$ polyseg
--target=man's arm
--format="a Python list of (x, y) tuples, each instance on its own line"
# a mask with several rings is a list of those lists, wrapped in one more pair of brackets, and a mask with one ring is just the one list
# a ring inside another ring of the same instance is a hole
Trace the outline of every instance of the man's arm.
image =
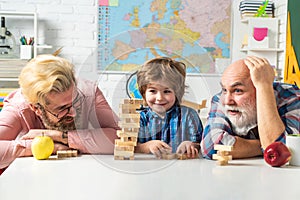
[(258, 128), (261, 144), (264, 149), (270, 144), (276, 140), (285, 130), (285, 126), (282, 121), (277, 111), (277, 107), (273, 87), (273, 83), (275, 76), (274, 71), (267, 60), (258, 57), (250, 56), (245, 59), (245, 63), (249, 69), (250, 73), (251, 79), (256, 89), (257, 114)]
[(23, 141), (16, 141), (12, 140), (12, 141), (1, 140), (0, 143), (0, 148), (1, 146), (0, 153), (0, 169), (4, 168), (10, 165), (17, 157), (26, 156), (30, 156), (32, 155), (31, 150), (31, 141), (21, 140)]
[(236, 141), (233, 146), (233, 150), (231, 153), (231, 154), (234, 159), (243, 158), (248, 158), (262, 155), (261, 145), (259, 140), (254, 139), (248, 140), (250, 139), (244, 139), (240, 137), (237, 136), (235, 137)]

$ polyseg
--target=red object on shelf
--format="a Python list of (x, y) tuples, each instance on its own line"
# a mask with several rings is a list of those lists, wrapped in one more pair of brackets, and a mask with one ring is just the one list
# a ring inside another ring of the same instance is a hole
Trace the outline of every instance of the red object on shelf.
[(261, 41), (266, 37), (268, 36), (268, 28), (264, 28), (254, 27), (253, 34), (254, 39), (257, 41)]

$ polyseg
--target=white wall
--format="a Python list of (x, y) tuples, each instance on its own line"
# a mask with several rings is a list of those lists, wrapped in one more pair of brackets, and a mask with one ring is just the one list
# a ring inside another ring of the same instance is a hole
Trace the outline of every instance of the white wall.
[[(36, 12), (38, 17), (38, 38), (37, 40), (39, 44), (46, 44), (53, 45), (53, 48), (39, 51), (38, 53), (51, 53), (60, 47), (63, 47), (63, 51), (61, 55), (74, 63), (76, 67), (83, 71), (92, 72), (95, 70), (97, 62), (96, 61), (97, 55), (96, 51), (97, 45), (97, 0), (18, 0), (0, 0), (0, 7), (1, 11), (33, 12)], [(17, 29), (14, 25), (7, 22), (6, 25), (9, 29)], [(25, 29), (26, 28), (25, 23), (20, 28)], [(86, 66), (80, 68), (83, 64)]]

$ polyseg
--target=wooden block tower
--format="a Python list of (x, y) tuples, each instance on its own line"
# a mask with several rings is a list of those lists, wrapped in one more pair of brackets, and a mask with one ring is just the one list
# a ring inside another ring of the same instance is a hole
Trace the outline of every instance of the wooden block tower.
[(121, 160), (128, 159), (133, 160), (134, 158), (134, 149), (137, 144), (137, 140), (140, 124), (139, 125), (140, 118), (140, 114), (136, 110), (140, 109), (143, 104), (143, 100), (139, 99), (124, 99), (119, 108), (121, 121), (119, 123), (119, 127), (122, 129), (117, 131), (117, 134), (120, 139), (116, 139), (115, 141), (114, 158), (116, 160)]
[(217, 160), (217, 164), (220, 165), (227, 165), (229, 160), (232, 160), (232, 155), (230, 155), (230, 153), (233, 149), (233, 146), (229, 146), (217, 144), (214, 145), (214, 150), (217, 150), (217, 154), (213, 154), (213, 159), (216, 160)]

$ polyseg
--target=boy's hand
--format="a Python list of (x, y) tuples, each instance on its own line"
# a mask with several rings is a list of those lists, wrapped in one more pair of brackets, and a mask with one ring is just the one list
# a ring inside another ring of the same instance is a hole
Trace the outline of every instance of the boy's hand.
[(150, 153), (154, 154), (157, 158), (161, 158), (163, 153), (170, 153), (172, 152), (172, 148), (169, 145), (162, 141), (158, 140), (152, 140), (145, 143), (142, 143), (138, 144), (138, 146), (139, 152), (144, 153)]
[(195, 158), (198, 154), (199, 143), (194, 143), (190, 141), (183, 141), (178, 147), (176, 153), (181, 154), (185, 153), (185, 152), (187, 153), (187, 157), (190, 158)]

